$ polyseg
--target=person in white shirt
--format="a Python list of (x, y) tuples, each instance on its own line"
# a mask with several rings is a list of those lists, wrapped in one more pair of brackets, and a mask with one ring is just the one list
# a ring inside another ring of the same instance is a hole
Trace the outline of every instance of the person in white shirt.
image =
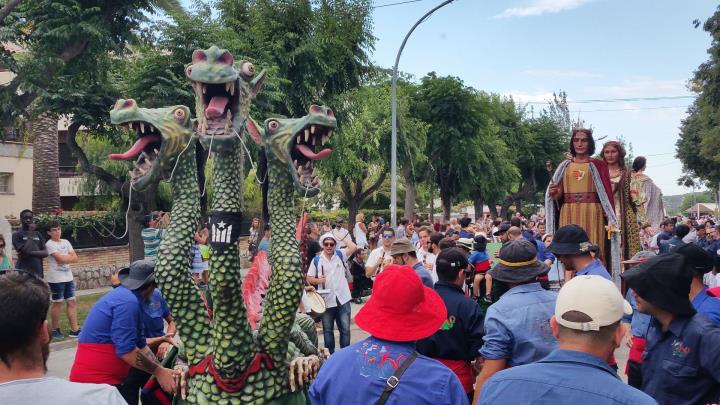
[(47, 284), (29, 273), (16, 271), (0, 276), (0, 301), (4, 309), (0, 312), (0, 379), (0, 404), (63, 405), (88, 405), (92, 404), (123, 405), (127, 404), (115, 387), (104, 384), (76, 383), (59, 378), (46, 376), (50, 337), (46, 317), (49, 305), (48, 297), (50, 292)]
[(358, 249), (365, 249), (368, 247), (367, 232), (367, 228), (364, 222), (365, 218), (363, 213), (358, 213), (356, 216), (356, 222), (353, 231), (354, 239)]
[(332, 355), (335, 349), (334, 324), (337, 324), (340, 335), (340, 347), (344, 348), (350, 344), (350, 337), (351, 295), (346, 274), (346, 260), (356, 251), (356, 246), (350, 238), (346, 239), (347, 247), (343, 249), (338, 249), (338, 242), (331, 232), (320, 236), (319, 242), (322, 248), (321, 253), (311, 262), (307, 275), (307, 281), (311, 284), (316, 286), (318, 292), (323, 296), (327, 308), (322, 317), (324, 345)]
[(350, 234), (348, 230), (344, 228), (344, 221), (342, 218), (338, 218), (335, 226), (332, 230), (331, 233), (337, 242), (338, 248), (343, 250), (347, 245), (347, 241), (351, 239)]
[(385, 227), (380, 234), (381, 238), (381, 245), (372, 251), (366, 261), (366, 275), (368, 278), (372, 278), (380, 273), (384, 267), (392, 264), (391, 247), (396, 238), (395, 237), (395, 231), (390, 227)]
[(46, 248), (48, 252), (48, 260), (49, 266), (47, 274), (47, 281), (50, 287), (52, 304), (51, 309), (51, 334), (53, 339), (60, 339), (64, 337), (59, 327), (59, 318), (64, 301), (66, 305), (66, 312), (70, 326), (69, 336), (75, 338), (79, 337), (80, 329), (78, 325), (74, 280), (70, 265), (78, 260), (78, 257), (69, 241), (61, 238), (62, 232), (60, 225), (56, 220), (48, 225), (47, 233), (51, 239), (46, 242)]
[(437, 273), (435, 271), (435, 266), (436, 256), (432, 247), (432, 242), (430, 237), (431, 231), (430, 227), (424, 226), (418, 230), (419, 241), (416, 250), (418, 262), (422, 263), (425, 268), (427, 269), (431, 276), (434, 283), (438, 281)]

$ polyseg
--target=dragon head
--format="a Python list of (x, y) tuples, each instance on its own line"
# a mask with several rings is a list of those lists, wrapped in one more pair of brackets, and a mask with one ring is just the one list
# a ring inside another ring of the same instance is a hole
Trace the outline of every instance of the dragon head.
[(168, 173), (167, 167), (174, 163), (193, 135), (189, 108), (185, 106), (175, 106), (151, 109), (138, 107), (134, 99), (119, 99), (110, 113), (111, 123), (115, 125), (123, 125), (136, 132), (137, 140), (131, 148), (122, 154), (112, 154), (108, 157), (113, 160), (127, 160), (137, 158), (132, 173), (132, 183), (135, 190), (143, 190), (163, 176)]
[(265, 69), (256, 75), (254, 65), (245, 60), (235, 61), (232, 55), (229, 51), (213, 46), (205, 50), (195, 50), (192, 55), (192, 62), (185, 67), (186, 76), (191, 82), (196, 94), (196, 112), (198, 123), (196, 130), (203, 138), (213, 137), (220, 141), (234, 137), (233, 129), (238, 131), (249, 112), (251, 99), (255, 97), (260, 90), (266, 76)]
[(313, 164), (315, 160), (325, 159), (331, 155), (332, 149), (322, 147), (332, 135), (332, 131), (337, 127), (337, 122), (333, 112), (329, 107), (313, 105), (309, 109), (309, 114), (301, 118), (291, 119), (280, 119), (272, 118), (265, 121), (261, 129), (250, 116), (246, 121), (246, 128), (255, 142), (264, 146), (269, 164), (276, 163), (286, 164), (292, 176), (296, 189), (301, 193), (308, 196), (315, 196), (320, 190), (320, 182)]

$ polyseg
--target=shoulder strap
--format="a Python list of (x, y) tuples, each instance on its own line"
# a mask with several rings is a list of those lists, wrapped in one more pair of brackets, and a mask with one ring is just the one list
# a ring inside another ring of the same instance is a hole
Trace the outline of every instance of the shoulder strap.
[(400, 381), (400, 378), (417, 357), (417, 352), (413, 350), (413, 352), (401, 365), (395, 372), (392, 376), (387, 379), (385, 387), (383, 393), (375, 404), (376, 405), (384, 405), (395, 388), (396, 388)]
[(319, 262), (320, 258), (319, 255), (317, 255), (313, 257), (313, 264), (315, 265), (316, 269), (317, 269)]

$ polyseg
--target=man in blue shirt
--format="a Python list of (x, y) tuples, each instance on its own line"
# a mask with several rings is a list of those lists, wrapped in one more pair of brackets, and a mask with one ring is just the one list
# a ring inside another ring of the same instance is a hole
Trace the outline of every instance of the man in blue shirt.
[(544, 357), (557, 346), (557, 341), (551, 332), (549, 322), (554, 310), (557, 294), (542, 288), (536, 280), (537, 276), (548, 272), (550, 267), (536, 259), (537, 252), (534, 243), (524, 240), (514, 240), (504, 244), (499, 253), (499, 263), (489, 271), (494, 283), (504, 283), (510, 288), (500, 299), (489, 307), (486, 314), (484, 344), (480, 351), (485, 360), (481, 371), (477, 378), (475, 387), (476, 397), (486, 380), (499, 371), (511, 366), (516, 366), (534, 362)]
[(382, 397), (385, 390), (389, 390), (386, 404), (441, 405), (467, 404), (467, 396), (461, 384), (453, 372), (436, 360), (416, 353), (415, 341), (425, 338), (438, 331), (447, 319), (447, 312), (441, 297), (433, 290), (424, 286), (414, 271), (408, 266), (390, 265), (376, 278), (371, 298), (360, 310), (355, 319), (357, 325), (372, 336), (338, 351), (329, 358), (320, 370), (308, 393), (311, 404), (374, 404)]
[(548, 250), (555, 255), (565, 268), (565, 279), (567, 283), (573, 276), (588, 275), (597, 275), (610, 280), (610, 275), (603, 265), (601, 261), (593, 258), (590, 252), (592, 245), (585, 230), (576, 224), (569, 224), (558, 229), (553, 238), (552, 243), (548, 246)]
[(394, 264), (401, 265), (408, 265), (414, 270), (425, 286), (432, 288), (434, 283), (430, 274), (421, 261), (418, 261), (415, 247), (409, 239), (405, 238), (397, 239), (392, 244), (390, 253)]
[(720, 326), (720, 298), (709, 296), (706, 288), (703, 283), (703, 279), (705, 274), (712, 271), (714, 263), (712, 256), (695, 244), (688, 244), (678, 248), (675, 252), (685, 257), (686, 268), (692, 276), (692, 280), (691, 284), (689, 297), (693, 306), (697, 312), (705, 316), (708, 320), (712, 321), (715, 325)]
[(472, 299), (464, 294), (462, 287), (467, 276), (468, 261), (464, 253), (457, 248), (449, 248), (440, 252), (435, 263), (439, 280), (434, 286), (435, 290), (443, 300), (447, 309), (447, 319), (440, 329), (428, 338), (418, 341), (417, 350), (421, 353), (437, 360), (444, 364), (454, 372), (462, 384), (470, 400), (473, 395), (473, 367), (471, 363), (475, 360), (475, 369), (479, 369), (482, 362), (479, 356), (479, 350), (483, 343), (484, 330), (483, 325), (483, 314), (478, 304)]
[(642, 390), (662, 404), (671, 404), (675, 405), (717, 403), (720, 398), (720, 329), (702, 315), (696, 313), (688, 297), (692, 276), (687, 270), (684, 256), (675, 252), (652, 258), (621, 274), (628, 286), (635, 292), (638, 310), (653, 316), (647, 336), (647, 347), (643, 356), (642, 381)]
[(669, 253), (674, 251), (680, 247), (686, 244), (683, 240), (684, 237), (687, 236), (690, 230), (688, 226), (682, 223), (677, 225), (673, 231), (674, 235), (669, 239), (661, 241), (658, 241), (659, 250), (659, 254)]
[(553, 334), (559, 341), (559, 347), (540, 361), (499, 372), (485, 383), (478, 404), (533, 404), (540, 403), (557, 405), (586, 403), (596, 405), (634, 405), (655, 404), (654, 400), (642, 392), (623, 383), (607, 362), (624, 338), (624, 327), (619, 323), (624, 314), (630, 314), (632, 310), (613, 283), (601, 276), (576, 276), (562, 287), (559, 293), (551, 326)]

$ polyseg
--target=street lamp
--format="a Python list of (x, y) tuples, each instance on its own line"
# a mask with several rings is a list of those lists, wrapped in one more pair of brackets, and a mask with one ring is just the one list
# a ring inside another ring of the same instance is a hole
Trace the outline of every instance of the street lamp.
[(405, 37), (398, 51), (393, 70), (391, 92), (391, 111), (392, 119), (391, 155), (391, 224), (394, 229), (397, 225), (397, 80), (399, 59), (408, 39), (415, 29), (431, 15), (437, 10), (455, 0), (446, 0), (423, 15), (412, 27)]

